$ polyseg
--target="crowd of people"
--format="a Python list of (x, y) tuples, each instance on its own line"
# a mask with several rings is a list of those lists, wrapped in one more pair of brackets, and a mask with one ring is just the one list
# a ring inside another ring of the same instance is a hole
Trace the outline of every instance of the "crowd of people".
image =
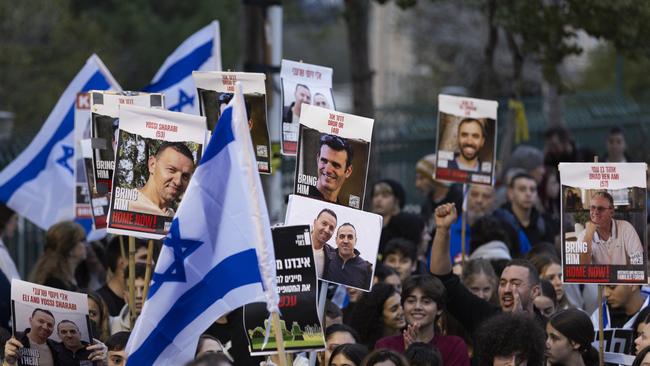
[[(434, 180), (436, 157), (430, 154), (417, 161), (415, 185), (422, 196), (420, 213), (405, 212), (405, 183), (385, 178), (371, 185), (371, 211), (384, 217), (372, 290), (367, 292), (331, 285), (324, 315), (325, 351), (318, 354), (319, 365), (394, 365), (596, 365), (599, 361), (598, 351), (592, 346), (599, 323), (597, 285), (563, 284), (560, 254), (560, 207), (559, 162), (593, 161), (593, 152), (579, 150), (567, 130), (556, 128), (548, 130), (544, 150), (520, 144), (503, 164), (497, 186), (471, 185), (465, 193), (461, 185)], [(86, 244), (82, 227), (72, 222), (62, 222), (48, 229), (44, 251), (26, 279), (30, 282), (88, 294), (89, 317), (94, 339), (90, 344), (80, 341), (77, 325), (55, 320), (46, 310), (34, 310), (28, 329), (16, 329), (11, 337), (9, 280), (20, 277), (5, 247), (0, 241), (0, 320), (3, 363), (9, 365), (25, 365), (20, 350), (33, 344), (39, 351), (38, 365), (83, 365), (86, 360), (104, 362), (111, 366), (126, 364), (125, 348), (132, 325), (129, 306), (127, 242), (119, 237)], [(650, 301), (641, 285), (605, 286), (603, 308), (608, 328), (631, 330), (634, 343), (628, 346), (636, 366), (650, 362)], [(256, 365), (267, 360), (250, 356), (242, 323), (243, 311), (238, 309), (212, 323), (197, 342), (196, 359), (187, 365)], [(135, 297), (135, 316), (142, 310), (147, 256), (146, 241), (136, 241)], [(623, 131), (614, 127), (607, 140), (607, 152), (600, 161), (628, 161)], [(0, 211), (0, 235), (12, 236), (16, 217), (4, 206)], [(295, 355), (293, 364), (307, 364), (304, 354)], [(61, 343), (48, 339), (56, 329)]]

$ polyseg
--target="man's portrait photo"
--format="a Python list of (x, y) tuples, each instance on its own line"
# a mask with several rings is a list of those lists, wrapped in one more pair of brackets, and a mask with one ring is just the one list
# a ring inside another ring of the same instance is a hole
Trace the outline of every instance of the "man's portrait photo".
[(613, 218), (616, 212), (612, 195), (606, 191), (597, 191), (591, 194), (589, 204), (589, 219), (584, 226), (584, 230), (577, 234), (578, 244), (583, 245), (586, 250), (581, 256), (581, 264), (608, 265), (643, 265), (645, 252), (639, 235), (632, 224), (626, 220)]
[[(296, 84), (293, 94), (293, 101), (291, 101), (291, 98), (285, 98), (285, 105), (283, 108), (283, 122), (286, 123), (298, 124), (300, 121), (300, 116), (303, 103), (304, 104), (311, 104), (312, 95), (310, 90), (308, 86), (303, 84)], [(287, 102), (291, 102), (288, 105)]]
[(299, 160), (297, 166), (298, 172), (295, 192), (310, 197), (355, 208), (363, 207), (363, 196), (365, 189), (365, 179), (367, 171), (367, 164), (369, 144), (358, 140), (343, 138), (332, 134), (320, 133), (316, 130), (301, 126), (302, 139), (298, 150)]
[(296, 195), (290, 195), (287, 210), (285, 225), (310, 225), (311, 233), (310, 237), (313, 251), (317, 277), (326, 281), (360, 289), (364, 291), (370, 291), (379, 245), (382, 223), (382, 217), (376, 214)]
[[(120, 130), (120, 145), (117, 156), (115, 183), (118, 190), (117, 198), (124, 198), (128, 203), (128, 207), (118, 207), (123, 210), (161, 216), (172, 217), (187, 187), (197, 165), (200, 153), (198, 144), (191, 142), (173, 142), (144, 138), (139, 135)], [(113, 209), (119, 208), (113, 203)], [(123, 193), (126, 189), (129, 194)]]

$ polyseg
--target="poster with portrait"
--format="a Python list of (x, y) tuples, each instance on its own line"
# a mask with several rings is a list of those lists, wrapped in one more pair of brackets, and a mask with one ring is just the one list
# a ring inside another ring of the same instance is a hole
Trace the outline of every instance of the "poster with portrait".
[(561, 246), (564, 283), (636, 284), (647, 283), (647, 261), (646, 222), (647, 218), (646, 191), (646, 163), (559, 163), (561, 190)]
[(194, 71), (193, 75), (199, 98), (200, 113), (207, 118), (208, 130), (213, 131), (223, 110), (231, 100), (234, 94), (236, 82), (241, 82), (244, 94), (245, 105), (248, 118), (248, 126), (250, 131), (259, 173), (266, 174), (272, 174), (271, 161), (271, 149), (267, 118), (265, 74), (257, 73), (227, 72), (202, 72)]
[[(90, 91), (91, 113), (91, 130), (93, 154), (93, 165), (94, 189), (99, 197), (105, 197), (106, 202), (110, 201), (111, 186), (115, 167), (115, 153), (117, 145), (117, 133), (119, 125), (118, 113), (120, 105), (128, 105), (164, 109), (164, 95), (159, 93), (146, 93), (125, 91), (121, 92), (105, 91)], [(102, 219), (97, 220), (101, 223)]]
[(85, 169), (85, 160), (82, 152), (81, 141), (85, 139), (90, 139), (91, 134), (90, 125), (90, 95), (87, 93), (78, 93), (75, 104), (74, 121), (74, 173), (75, 178), (74, 207), (74, 217), (77, 222), (88, 220), (92, 221), (93, 216), (90, 201), (90, 187), (87, 180), (87, 175)]
[(108, 233), (133, 236), (151, 239), (162, 239), (170, 228), (173, 216), (201, 157), (206, 137), (206, 126), (205, 117), (155, 109), (122, 105), (119, 111), (120, 126), (118, 132), (117, 150), (108, 219)]
[(434, 179), (462, 183), (493, 185), (495, 172), (497, 131), (497, 113), (498, 103), (494, 101), (446, 95), (439, 95), (438, 100), (439, 112), (436, 144), (437, 160)]
[(371, 290), (379, 245), (383, 218), (379, 215), (297, 195), (290, 195), (285, 220), (285, 225), (310, 225), (312, 230), (310, 239), (316, 265), (317, 277), (322, 280), (366, 291)]
[(90, 139), (84, 139), (80, 141), (81, 153), (83, 157), (84, 165), (84, 169), (86, 176), (87, 187), (90, 196), (89, 201), (93, 223), (93, 227), (96, 229), (105, 229), (106, 227), (107, 216), (109, 205), (109, 195), (100, 193), (96, 188), (95, 181), (92, 155), (93, 157), (92, 140)]
[[(277, 288), (279, 299), (279, 307), (281, 315), (280, 325), (286, 351), (291, 352), (315, 350), (322, 350), (325, 346), (323, 331), (317, 307), (317, 279), (310, 239), (310, 229), (308, 225), (298, 225), (272, 228), (272, 233), (276, 264)], [(267, 329), (274, 334), (265, 303), (252, 303), (244, 306), (244, 324), (249, 344), (249, 350), (252, 355), (262, 355), (278, 352), (274, 337), (268, 338), (268, 343), (264, 346), (264, 340)]]
[(280, 73), (282, 86), (282, 117), (281, 151), (283, 155), (293, 156), (297, 155), (297, 149), (300, 119), (303, 105), (314, 105), (325, 109), (336, 110), (332, 89), (332, 78), (333, 72), (332, 68), (287, 60), (282, 60)]
[(301, 115), (298, 150), (294, 188), (294, 194), (306, 196), (362, 210), (365, 193), (368, 165), (370, 155), (372, 131), (374, 120), (367, 118), (326, 109), (310, 105), (303, 105)]
[[(62, 290), (15, 279), (12, 279), (11, 286), (12, 318), (14, 331), (23, 334), (28, 330), (34, 329), (41, 324), (47, 325), (39, 327), (44, 330), (37, 335), (58, 343), (63, 341), (58, 334), (73, 334), (66, 342), (85, 345), (91, 343), (93, 336), (91, 330), (90, 320), (88, 316), (88, 302), (86, 294)], [(39, 348), (33, 347), (22, 347), (18, 352), (18, 365), (39, 365)], [(83, 363), (83, 359), (81, 365), (91, 363)]]

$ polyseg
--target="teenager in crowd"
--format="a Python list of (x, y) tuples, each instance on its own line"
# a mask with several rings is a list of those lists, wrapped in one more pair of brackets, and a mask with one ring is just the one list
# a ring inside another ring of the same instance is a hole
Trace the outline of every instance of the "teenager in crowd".
[(566, 309), (555, 314), (550, 318), (546, 328), (547, 337), (546, 344), (546, 352), (548, 364), (555, 365), (596, 366), (599, 362), (598, 351), (591, 344), (594, 338), (594, 331), (589, 316), (581, 310), (575, 309)]
[(358, 332), (361, 338), (359, 342), (371, 349), (380, 338), (400, 334), (402, 330), (406, 325), (400, 294), (396, 292), (393, 286), (386, 284), (376, 284), (373, 288), (371, 292), (367, 293), (355, 308), (350, 325)]
[(362, 361), (368, 353), (368, 349), (364, 346), (360, 344), (349, 343), (347, 344), (342, 344), (338, 346), (333, 350), (328, 366), (361, 366)]
[(362, 366), (410, 366), (408, 361), (405, 357), (398, 353), (394, 351), (387, 349), (379, 349), (372, 352), (366, 356), (362, 363)]

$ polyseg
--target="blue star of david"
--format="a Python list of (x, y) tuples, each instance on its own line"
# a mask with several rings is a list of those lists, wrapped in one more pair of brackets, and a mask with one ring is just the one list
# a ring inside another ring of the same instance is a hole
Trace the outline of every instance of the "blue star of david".
[(184, 106), (186, 105), (193, 106), (195, 96), (194, 95), (190, 96), (187, 94), (181, 89), (179, 89), (179, 94), (178, 103), (175, 105), (170, 107), (169, 110), (174, 111), (181, 112)]
[(56, 160), (56, 163), (62, 166), (66, 169), (72, 174), (74, 174), (73, 168), (70, 166), (68, 162), (70, 158), (74, 157), (74, 149), (71, 147), (66, 145), (62, 145), (63, 153), (63, 154), (60, 158)]
[(186, 278), (185, 273), (184, 260), (189, 256), (203, 243), (202, 241), (186, 239), (181, 238), (179, 229), (178, 218), (173, 220), (168, 236), (164, 239), (164, 245), (170, 247), (173, 251), (174, 261), (167, 269), (164, 273), (158, 273), (154, 272), (151, 284), (147, 298), (151, 298), (164, 282), (185, 282)]

